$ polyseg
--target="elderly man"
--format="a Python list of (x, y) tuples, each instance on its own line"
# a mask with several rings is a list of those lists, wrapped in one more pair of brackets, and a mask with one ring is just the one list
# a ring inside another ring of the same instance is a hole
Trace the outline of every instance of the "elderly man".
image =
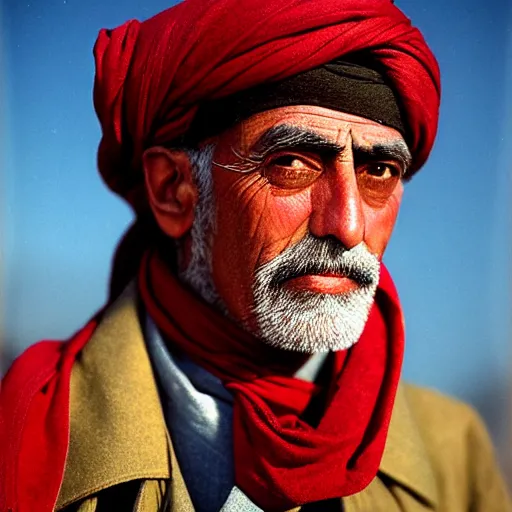
[(503, 511), (511, 509), (484, 427), (470, 408), (451, 399), (399, 383), (404, 344), (403, 320), (397, 294), (382, 259), (397, 216), (405, 182), (424, 165), (436, 133), (440, 88), (437, 64), (420, 34), (389, 0), (188, 0), (144, 22), (131, 21), (114, 30), (101, 32), (95, 48), (97, 70), (94, 98), (103, 133), (98, 159), (100, 171), (108, 186), (130, 203), (137, 215), (136, 225), (120, 246), (114, 270), (112, 300), (67, 343), (43, 342), (29, 349), (14, 365), (5, 380), (2, 395), (2, 454), (0, 458), (0, 511), (98, 510), (249, 511), (323, 510), (368, 511)]

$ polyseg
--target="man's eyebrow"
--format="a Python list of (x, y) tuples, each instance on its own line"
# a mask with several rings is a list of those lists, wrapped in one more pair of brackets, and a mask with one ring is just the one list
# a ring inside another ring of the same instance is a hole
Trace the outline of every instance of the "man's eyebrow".
[(371, 146), (354, 145), (353, 148), (354, 156), (355, 160), (359, 159), (372, 160), (394, 160), (400, 162), (402, 169), (402, 177), (405, 175), (412, 162), (412, 156), (408, 147), (403, 140), (398, 139), (393, 141), (377, 143)]
[(331, 156), (335, 156), (343, 151), (343, 147), (329, 140), (314, 132), (304, 128), (285, 124), (282, 124), (271, 128), (262, 135), (255, 144), (250, 152), (249, 159), (257, 161), (262, 161), (268, 154), (281, 149), (299, 149), (307, 151), (316, 151)]

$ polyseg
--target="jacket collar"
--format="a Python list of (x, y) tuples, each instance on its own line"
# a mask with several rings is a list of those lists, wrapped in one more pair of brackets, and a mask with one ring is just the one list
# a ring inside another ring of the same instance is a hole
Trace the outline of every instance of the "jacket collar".
[(72, 370), (70, 390), (70, 440), (64, 478), (57, 504), (57, 509), (107, 487), (129, 480), (151, 478), (164, 479), (170, 477), (169, 451), (165, 424), (157, 390), (137, 313), (136, 289), (132, 283), (125, 291), (105, 312), (97, 329), (77, 359)]
[[(168, 438), (155, 380), (145, 346), (143, 333), (137, 311), (137, 294), (135, 285), (131, 284), (125, 291), (105, 312), (100, 324), (76, 361), (71, 378), (70, 416), (70, 441), (64, 479), (57, 504), (59, 508), (113, 485), (135, 479), (170, 479), (170, 462), (174, 457)], [(437, 497), (434, 476), (424, 444), (408, 405), (404, 387), (401, 383), (397, 394), (380, 472), (417, 496), (432, 507), (437, 508)]]

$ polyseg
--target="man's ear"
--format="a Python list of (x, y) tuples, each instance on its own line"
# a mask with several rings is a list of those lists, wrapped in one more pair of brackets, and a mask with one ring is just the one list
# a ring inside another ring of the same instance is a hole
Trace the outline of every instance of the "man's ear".
[(192, 226), (194, 220), (195, 208), (198, 198), (198, 192), (193, 180), (191, 163), (188, 154), (182, 150), (171, 150), (161, 147), (152, 147), (145, 151), (142, 159), (149, 204), (160, 227), (167, 235), (173, 238), (180, 238), (186, 234)]

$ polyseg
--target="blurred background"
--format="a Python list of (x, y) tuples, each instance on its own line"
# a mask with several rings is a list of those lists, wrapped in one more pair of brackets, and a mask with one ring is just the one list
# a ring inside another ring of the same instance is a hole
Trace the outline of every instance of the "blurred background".
[[(400, 292), (406, 317), (407, 341), (404, 375), (408, 380), (452, 394), (473, 404), (486, 420), (511, 484), (512, 480), (511, 291), (512, 242), (511, 238), (512, 70), (512, 3), (508, 0), (428, 0), (396, 0), (396, 4), (407, 13), (424, 34), (439, 61), (443, 78), (443, 98), (438, 142), (428, 163), (406, 188), (400, 217), (385, 259)], [(96, 172), (96, 150), (100, 135), (92, 104), (93, 61), (92, 48), (99, 28), (116, 26), (130, 18), (144, 19), (173, 4), (168, 0), (3, 0), (0, 6), (0, 315), (4, 370), (23, 349), (39, 339), (68, 337), (105, 301), (112, 253), (120, 236), (131, 220), (131, 211), (105, 188)]]

